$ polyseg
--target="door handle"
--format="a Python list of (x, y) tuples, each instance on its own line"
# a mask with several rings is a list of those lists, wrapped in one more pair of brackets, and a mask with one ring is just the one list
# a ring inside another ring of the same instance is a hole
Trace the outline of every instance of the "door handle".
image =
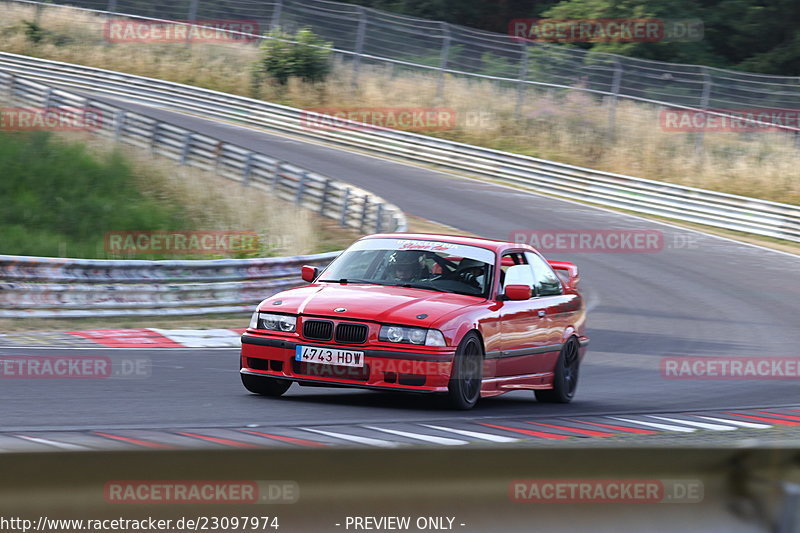
[(546, 311), (544, 310), (538, 310), (538, 316), (541, 317), (545, 317), (546, 313)]

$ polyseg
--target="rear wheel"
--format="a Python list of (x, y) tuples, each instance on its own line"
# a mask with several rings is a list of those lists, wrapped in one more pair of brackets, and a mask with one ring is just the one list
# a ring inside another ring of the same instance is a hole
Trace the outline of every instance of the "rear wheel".
[(539, 402), (555, 403), (569, 403), (574, 397), (576, 391), (579, 369), (579, 344), (575, 338), (571, 338), (563, 346), (555, 367), (554, 382), (554, 388), (549, 390), (534, 390), (536, 398)]
[(476, 333), (470, 332), (463, 338), (456, 351), (448, 389), (448, 403), (452, 408), (465, 410), (473, 407), (480, 397), (480, 393), (482, 377), (483, 355), (483, 348), (480, 339)]
[(283, 380), (266, 377), (247, 374), (241, 374), (241, 379), (244, 386), (250, 392), (266, 396), (278, 397), (284, 394), (290, 387), (292, 382), (288, 380)]

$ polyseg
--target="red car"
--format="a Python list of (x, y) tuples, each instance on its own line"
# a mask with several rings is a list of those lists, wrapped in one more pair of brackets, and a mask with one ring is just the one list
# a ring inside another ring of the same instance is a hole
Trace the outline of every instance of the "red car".
[(489, 397), (520, 389), (533, 390), (538, 401), (568, 403), (575, 395), (579, 366), (587, 348), (585, 303), (578, 289), (578, 269), (573, 263), (545, 260), (533, 247), (524, 244), (461, 236), (397, 233), (372, 235), (356, 241), (320, 273), (316, 267), (303, 266), (301, 278), (310, 284), (284, 291), (261, 302), (242, 338), (241, 377), (246, 390), (268, 396), (280, 396), (295, 382), (304, 385), (341, 386), (374, 389), (445, 394), (453, 408), (471, 409), (481, 397)]

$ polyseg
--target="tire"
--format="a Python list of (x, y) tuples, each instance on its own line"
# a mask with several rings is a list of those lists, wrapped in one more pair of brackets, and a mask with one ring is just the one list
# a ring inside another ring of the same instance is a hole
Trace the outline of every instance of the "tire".
[(242, 383), (247, 390), (253, 393), (273, 397), (278, 397), (282, 395), (290, 388), (292, 381), (272, 378), (247, 374), (240, 374)]
[(577, 386), (580, 359), (579, 354), (579, 344), (575, 338), (571, 338), (564, 344), (557, 360), (554, 375), (554, 388), (549, 390), (534, 390), (537, 401), (551, 403), (569, 403), (574, 398)]
[(455, 409), (465, 410), (473, 408), (480, 397), (483, 361), (483, 347), (479, 337), (475, 332), (470, 332), (462, 340), (457, 348), (447, 394), (448, 405)]

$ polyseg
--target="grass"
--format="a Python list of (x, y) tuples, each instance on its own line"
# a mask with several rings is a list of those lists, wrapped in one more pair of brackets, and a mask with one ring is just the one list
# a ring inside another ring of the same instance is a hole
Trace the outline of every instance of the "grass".
[(523, 106), (516, 108), (517, 92), (483, 81), (446, 76), (444, 97), (437, 97), (438, 75), (364, 66), (357, 84), (353, 87), (350, 67), (337, 64), (326, 83), (310, 84), (293, 79), (286, 87), (267, 82), (254, 83), (249, 72), (259, 53), (253, 44), (111, 44), (102, 40), (103, 19), (93, 15), (56, 8), (44, 8), (39, 20), (46, 33), (37, 44), (26, 37), (23, 20), (34, 20), (33, 8), (11, 5), (6, 8), (7, 16), (0, 24), (0, 50), (76, 63), (179, 82), (299, 107), (448, 107), (456, 112), (457, 126), (451, 130), (430, 134), (454, 140), (587, 167), (786, 203), (800, 204), (800, 151), (789, 136), (773, 132), (745, 133), (705, 133), (702, 150), (697, 149), (695, 134), (663, 131), (660, 127), (660, 107), (628, 101), (616, 103), (616, 129), (609, 130), (609, 106), (579, 91), (548, 91), (529, 89), (523, 96)]
[[(0, 133), (0, 166), (3, 170), (0, 193), (4, 201), (0, 206), (0, 254), (111, 259), (211, 259), (225, 257), (259, 257), (300, 255), (341, 249), (359, 237), (358, 232), (338, 227), (336, 223), (274, 198), (269, 191), (254, 187), (244, 187), (233, 181), (195, 168), (181, 166), (164, 159), (153, 160), (147, 153), (86, 134), (63, 134), (36, 133)], [(259, 248), (255, 251), (207, 254), (119, 254), (106, 251), (104, 241), (106, 232), (147, 231), (154, 230), (252, 231), (258, 235)]]

